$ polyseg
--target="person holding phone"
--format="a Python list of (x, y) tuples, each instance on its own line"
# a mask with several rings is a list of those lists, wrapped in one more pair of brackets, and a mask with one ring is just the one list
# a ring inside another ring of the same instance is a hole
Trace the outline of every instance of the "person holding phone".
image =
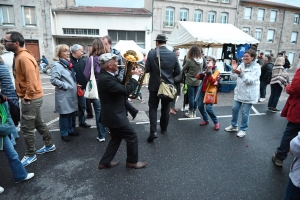
[[(230, 76), (232, 80), (238, 81), (234, 91), (234, 99), (232, 109), (232, 116), (231, 125), (225, 128), (225, 131), (232, 132), (238, 132), (236, 137), (244, 137), (248, 128), (249, 120), (250, 109), (251, 109), (253, 103), (256, 103), (259, 95), (261, 68), (259, 64), (255, 62), (256, 54), (254, 50), (250, 49), (245, 52), (243, 59), (244, 62), (238, 66), (235, 60), (232, 61), (232, 71)], [(241, 122), (240, 131), (239, 131), (238, 126), (238, 119), (240, 110), (242, 110), (242, 118)]]

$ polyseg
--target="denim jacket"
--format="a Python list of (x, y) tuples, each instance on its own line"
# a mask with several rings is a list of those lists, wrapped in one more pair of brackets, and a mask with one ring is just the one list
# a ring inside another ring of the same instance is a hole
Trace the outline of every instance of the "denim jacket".
[(290, 173), (289, 176), (291, 180), (296, 187), (300, 188), (300, 131), (297, 136), (291, 140), (290, 145), (290, 151), (295, 157), (295, 158), (292, 164), (290, 169)]

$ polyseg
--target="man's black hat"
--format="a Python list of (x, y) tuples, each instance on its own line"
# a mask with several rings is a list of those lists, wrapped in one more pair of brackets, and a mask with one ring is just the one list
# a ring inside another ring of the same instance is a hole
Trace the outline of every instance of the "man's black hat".
[(167, 41), (166, 35), (164, 34), (158, 34), (155, 40), (156, 41)]

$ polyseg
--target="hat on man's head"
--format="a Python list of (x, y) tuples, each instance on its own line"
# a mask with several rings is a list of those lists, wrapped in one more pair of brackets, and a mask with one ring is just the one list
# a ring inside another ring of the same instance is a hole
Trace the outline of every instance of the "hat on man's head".
[(153, 41), (167, 41), (166, 35), (164, 34), (158, 34), (155, 40)]
[(104, 53), (106, 54), (102, 54), (99, 58), (98, 61), (99, 59), (100, 64), (104, 64), (109, 61), (113, 59), (119, 57), (117, 55), (110, 53)]

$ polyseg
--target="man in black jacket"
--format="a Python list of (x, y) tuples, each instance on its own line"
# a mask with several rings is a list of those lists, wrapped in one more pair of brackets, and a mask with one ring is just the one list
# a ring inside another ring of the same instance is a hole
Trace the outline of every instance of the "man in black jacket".
[[(146, 73), (149, 73), (150, 77), (148, 88), (149, 92), (149, 99), (148, 103), (149, 107), (150, 127), (150, 134), (147, 140), (148, 142), (152, 142), (153, 140), (157, 138), (157, 112), (159, 101), (159, 99), (157, 95), (160, 84), (160, 79), (162, 78), (166, 84), (174, 84), (174, 77), (181, 73), (180, 65), (175, 53), (171, 51), (166, 48), (166, 42), (167, 40), (165, 34), (158, 34), (156, 40), (156, 49), (150, 51), (147, 58), (146, 65)], [(170, 104), (169, 102), (161, 101), (161, 110), (160, 125), (162, 134), (166, 133), (169, 121), (169, 116)], [(160, 57), (161, 66), (159, 67), (158, 56)], [(161, 78), (160, 75), (160, 68), (161, 67)]]
[(132, 77), (129, 83), (125, 86), (121, 83), (115, 75), (117, 68), (118, 63), (116, 59), (118, 57), (114, 54), (110, 53), (105, 53), (107, 54), (102, 54), (99, 58), (101, 69), (98, 80), (98, 91), (102, 107), (101, 112), (100, 120), (102, 124), (110, 129), (111, 137), (108, 145), (106, 150), (99, 163), (98, 168), (101, 169), (110, 168), (116, 166), (119, 162), (112, 162), (113, 159), (121, 143), (122, 139), (126, 140), (127, 149), (127, 153), (126, 166), (132, 168), (139, 169), (144, 167), (148, 164), (144, 162), (138, 162), (138, 142), (137, 135), (131, 125), (126, 115), (126, 111), (125, 104), (127, 98), (136, 88), (138, 84), (137, 80), (139, 79), (140, 70), (136, 69), (133, 73)]
[(272, 76), (272, 69), (274, 65), (272, 62), (272, 57), (268, 55), (264, 57), (266, 61), (265, 64), (263, 64), (261, 68), (260, 85), (260, 99), (257, 101), (262, 102), (263, 102), (267, 99), (265, 99), (266, 93), (266, 88), (269, 83), (270, 85), (270, 83)]
[[(70, 60), (73, 66), (74, 72), (75, 70), (76, 74), (77, 83), (82, 86), (80, 87), (84, 90), (85, 90), (87, 82), (87, 80), (83, 73), (85, 68), (86, 62), (87, 59), (82, 57), (84, 53), (83, 51), (83, 47), (81, 45), (75, 44), (72, 47), (71, 45), (70, 52), (71, 50)], [(78, 112), (79, 126), (86, 128), (90, 128), (92, 126), (86, 123), (86, 119), (84, 115), (86, 108), (86, 98), (83, 96), (79, 97), (78, 98), (78, 105), (79, 103)], [(74, 114), (73, 125), (75, 125), (75, 120), (76, 118)]]

